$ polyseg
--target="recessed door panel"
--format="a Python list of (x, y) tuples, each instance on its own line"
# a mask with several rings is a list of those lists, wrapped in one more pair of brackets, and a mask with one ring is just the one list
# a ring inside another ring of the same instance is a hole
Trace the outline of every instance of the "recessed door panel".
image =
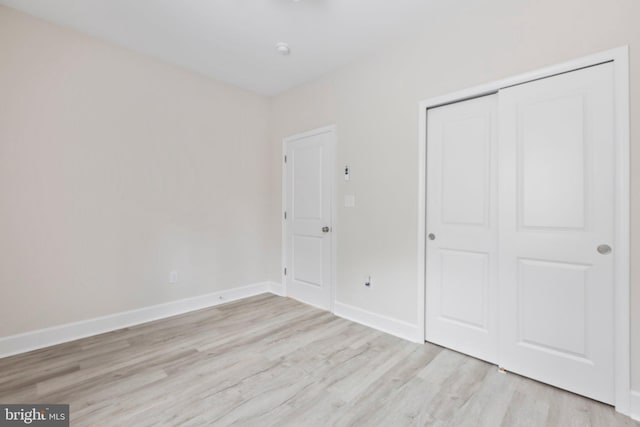
[(323, 282), (323, 237), (305, 236), (298, 235), (293, 237), (293, 264), (292, 272), (295, 280), (301, 284), (305, 284), (313, 286), (321, 287)]
[(522, 106), (518, 117), (520, 138), (519, 156), (520, 168), (519, 181), (521, 198), (519, 201), (522, 227), (528, 228), (571, 229), (582, 229), (585, 225), (585, 209), (586, 197), (585, 166), (587, 162), (587, 151), (585, 145), (585, 125), (584, 121), (585, 97), (579, 94), (547, 99)]
[(487, 299), (489, 288), (489, 254), (449, 250), (440, 250), (441, 260), (441, 318), (447, 320), (486, 331), (488, 326), (486, 308)]
[(443, 124), (442, 139), (442, 220), (444, 224), (462, 224), (480, 226), (487, 226), (488, 206), (487, 200), (490, 182), (489, 169), (490, 164), (489, 159), (491, 144), (491, 122), (489, 113), (476, 116), (470, 116)]
[(575, 356), (587, 359), (587, 339), (586, 306), (588, 290), (587, 276), (590, 266), (578, 264), (520, 259), (518, 267), (518, 303), (520, 316), (518, 320), (520, 341), (537, 347), (543, 351), (547, 349), (560, 355)]
[(293, 203), (292, 216), (298, 220), (321, 220), (323, 216), (323, 194), (322, 190), (323, 182), (323, 146), (311, 146), (301, 147), (294, 152), (292, 157), (293, 177)]

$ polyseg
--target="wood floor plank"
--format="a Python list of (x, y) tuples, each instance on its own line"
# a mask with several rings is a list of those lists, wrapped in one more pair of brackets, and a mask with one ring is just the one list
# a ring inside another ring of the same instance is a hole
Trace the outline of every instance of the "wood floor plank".
[(470, 398), (449, 421), (449, 425), (461, 427), (488, 427), (499, 426), (504, 418), (509, 404), (512, 400), (515, 389), (514, 380), (507, 375), (499, 372), (497, 367), (492, 366), (483, 380), (480, 386)]
[(0, 403), (67, 403), (71, 405), (72, 426), (200, 426), (204, 425), (269, 427), (274, 426), (470, 426), (617, 426), (640, 427), (640, 423), (616, 413), (612, 407), (516, 375), (499, 373), (495, 366), (431, 344), (415, 344), (340, 318), (290, 299), (267, 295), (255, 297), (132, 327), (0, 360)]

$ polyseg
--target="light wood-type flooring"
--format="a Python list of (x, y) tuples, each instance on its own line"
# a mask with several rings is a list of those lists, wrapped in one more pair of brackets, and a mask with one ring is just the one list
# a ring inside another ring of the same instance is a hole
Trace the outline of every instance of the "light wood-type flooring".
[(287, 298), (263, 295), (0, 360), (0, 403), (70, 403), (72, 426), (279, 426), (406, 426), (421, 425), (444, 426), (640, 426), (603, 404), (512, 374), (501, 374), (495, 366), (434, 345), (411, 343), (343, 319)]

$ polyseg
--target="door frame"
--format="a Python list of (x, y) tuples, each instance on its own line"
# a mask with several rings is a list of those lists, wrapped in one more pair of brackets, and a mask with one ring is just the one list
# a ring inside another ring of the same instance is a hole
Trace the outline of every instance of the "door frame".
[(336, 186), (336, 154), (337, 136), (335, 124), (326, 126), (288, 136), (282, 140), (281, 166), (282, 180), (282, 186), (281, 209), (280, 216), (282, 225), (281, 230), (281, 279), (283, 296), (288, 296), (287, 281), (285, 270), (288, 262), (287, 257), (288, 241), (287, 243), (287, 227), (288, 223), (284, 216), (287, 206), (287, 176), (286, 169), (287, 165), (285, 159), (288, 146), (291, 143), (304, 138), (329, 133), (333, 135), (332, 141), (330, 145), (330, 158), (332, 161), (329, 166), (330, 176), (330, 191), (331, 195), (330, 199), (331, 225), (331, 249), (330, 300), (329, 311), (333, 314), (335, 304), (336, 294), (335, 290), (336, 284), (336, 263), (337, 243), (336, 210), (336, 198), (335, 194)]
[(615, 220), (614, 241), (616, 256), (614, 267), (614, 299), (615, 303), (614, 326), (614, 360), (615, 410), (629, 416), (631, 397), (630, 360), (630, 152), (629, 68), (629, 46), (623, 46), (526, 73), (440, 96), (424, 100), (419, 103), (418, 173), (418, 266), (417, 277), (418, 323), (417, 328), (420, 341), (424, 341), (425, 334), (426, 286), (426, 206), (427, 202), (426, 187), (427, 172), (426, 168), (427, 116), (428, 109), (495, 93), (505, 88), (604, 63), (612, 62), (614, 69), (615, 145), (615, 191), (614, 216)]

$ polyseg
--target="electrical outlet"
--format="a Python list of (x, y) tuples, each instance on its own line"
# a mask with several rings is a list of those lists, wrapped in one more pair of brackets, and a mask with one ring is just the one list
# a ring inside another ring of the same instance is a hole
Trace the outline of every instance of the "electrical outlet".
[(172, 271), (171, 270), (169, 277), (169, 283), (172, 284), (177, 284), (178, 282), (178, 271), (174, 271), (176, 270)]

